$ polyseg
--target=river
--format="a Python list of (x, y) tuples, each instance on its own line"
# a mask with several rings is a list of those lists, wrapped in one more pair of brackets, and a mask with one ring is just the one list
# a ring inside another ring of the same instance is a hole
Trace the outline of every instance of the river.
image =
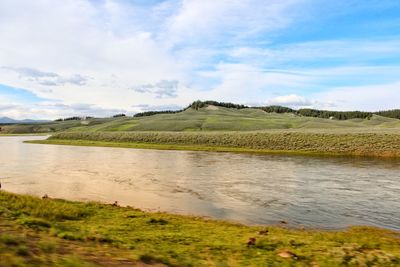
[(47, 193), (50, 197), (84, 201), (92, 200), (108, 203), (118, 202), (122, 205), (128, 205), (147, 210), (157, 210), (181, 214), (198, 215), (250, 224), (277, 224), (281, 221), (287, 221), (289, 226), (328, 229), (338, 229), (353, 225), (370, 225), (391, 229), (400, 230), (400, 161), (358, 158), (318, 157), (182, 151), (171, 151), (136, 149), (45, 145), (23, 143), (24, 140), (31, 140), (47, 138), (43, 136), (2, 136), (0, 140), (0, 181), (4, 190), (41, 196)]

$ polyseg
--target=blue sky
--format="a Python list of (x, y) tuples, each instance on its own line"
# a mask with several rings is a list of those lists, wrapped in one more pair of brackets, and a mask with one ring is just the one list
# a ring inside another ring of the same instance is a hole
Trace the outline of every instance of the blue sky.
[(180, 108), (197, 99), (225, 101), (253, 105), (279, 104), (296, 108), (307, 107), (338, 110), (377, 110), (399, 108), (400, 98), (400, 0), (344, 0), (330, 1), (308, 0), (189, 0), (178, 1), (110, 0), (70, 0), (59, 2), (47, 0), (2, 0), (0, 6), (0, 115), (16, 118), (43, 118), (50, 119), (75, 115), (108, 116), (121, 112), (131, 114), (145, 110)]

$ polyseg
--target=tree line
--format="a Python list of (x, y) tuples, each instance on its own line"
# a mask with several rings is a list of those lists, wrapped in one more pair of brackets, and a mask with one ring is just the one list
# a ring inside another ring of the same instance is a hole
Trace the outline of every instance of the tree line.
[(174, 110), (155, 111), (149, 111), (137, 113), (132, 116), (134, 117), (142, 117), (155, 115), (160, 114), (171, 114), (183, 112), (183, 111), (187, 109), (182, 109), (180, 110), (172, 111)]
[(361, 119), (367, 119), (371, 118), (374, 113), (369, 112), (355, 111), (329, 111), (325, 110), (309, 109), (305, 108), (307, 109), (300, 109), (294, 112), (298, 115), (309, 117), (313, 117), (329, 119), (345, 120), (358, 118)]
[(227, 108), (231, 108), (240, 109), (249, 108), (248, 106), (240, 104), (236, 104), (228, 102), (222, 102), (207, 100), (209, 101), (202, 101), (199, 100), (195, 101), (190, 105), (187, 107), (190, 108), (197, 110), (200, 108), (207, 107), (205, 106), (211, 105), (223, 107)]
[(400, 119), (400, 109), (395, 109), (391, 110), (374, 112), (356, 111), (336, 111), (322, 110), (306, 108), (296, 110), (291, 108), (277, 105), (265, 106), (261, 106), (251, 107), (244, 105), (231, 103), (212, 101), (201, 101), (199, 100), (194, 102), (188, 107), (196, 110), (211, 105), (222, 107), (231, 108), (241, 109), (248, 108), (260, 109), (268, 113), (290, 113), (301, 116), (322, 118), (329, 119), (345, 120), (358, 118), (361, 119), (367, 119), (371, 118), (373, 114), (385, 117)]
[(249, 106), (230, 103), (213, 101), (201, 101), (197, 100), (188, 107), (196, 110), (211, 105), (229, 108), (234, 108), (238, 109), (251, 108), (260, 109), (268, 113), (290, 113), (301, 116), (310, 117), (341, 120), (356, 119), (356, 118), (363, 119), (370, 119), (374, 114), (385, 117), (400, 119), (400, 109), (395, 109), (391, 110), (374, 112), (356, 111), (336, 111), (322, 110), (306, 108), (296, 110), (291, 108), (277, 105), (265, 106), (249, 107)]
[(379, 115), (385, 117), (400, 119), (400, 109), (392, 109), (394, 110), (380, 111), (373, 114)]
[(340, 120), (357, 119), (355, 118), (364, 119), (370, 119), (374, 115), (378, 115), (383, 117), (387, 117), (391, 118), (400, 119), (400, 109), (389, 110), (385, 111), (372, 112), (356, 111), (330, 111), (326, 110), (306, 109), (300, 109), (294, 112), (294, 113), (298, 115), (310, 117), (328, 118)]

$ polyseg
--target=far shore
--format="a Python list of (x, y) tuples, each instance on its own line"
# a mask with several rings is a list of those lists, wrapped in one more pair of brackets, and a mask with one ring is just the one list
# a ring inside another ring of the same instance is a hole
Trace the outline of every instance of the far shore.
[(0, 133), (0, 137), (3, 136), (48, 136), (52, 134), (53, 133), (11, 133), (13, 134), (5, 133)]
[(272, 154), (314, 156), (355, 157), (400, 158), (400, 133), (378, 133), (372, 132), (362, 133), (320, 132), (294, 131), (270, 131), (268, 132), (76, 132), (55, 133), (46, 140), (25, 141), (28, 143), (62, 145), (85, 146), (115, 147), (145, 149), (174, 150), (205, 151), (247, 153)]

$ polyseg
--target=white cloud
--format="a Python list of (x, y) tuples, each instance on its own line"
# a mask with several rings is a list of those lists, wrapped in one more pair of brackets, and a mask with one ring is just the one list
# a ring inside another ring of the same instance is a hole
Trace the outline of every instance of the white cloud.
[(314, 94), (315, 98), (325, 102), (335, 103), (337, 105), (332, 109), (341, 110), (355, 110), (375, 111), (399, 108), (400, 98), (400, 82), (389, 84), (384, 84), (365, 86), (342, 87), (334, 88), (328, 91)]
[(132, 107), (137, 109), (141, 111), (155, 111), (170, 110), (174, 111), (183, 109), (185, 107), (178, 105), (174, 104), (158, 105), (138, 104), (140, 105), (133, 105)]
[(289, 94), (291, 95), (285, 95), (276, 97), (267, 101), (268, 106), (269, 105), (279, 105), (291, 107), (299, 107), (310, 106), (314, 104), (315, 102), (305, 98), (305, 97), (294, 94)]
[[(293, 95), (304, 98), (304, 104), (313, 99), (313, 105), (326, 105), (324, 103), (342, 102), (333, 92), (315, 96), (312, 92), (347, 85), (343, 90), (355, 91), (355, 85), (376, 84), (397, 84), (400, 67), (396, 64), (383, 65), (386, 58), (400, 58), (400, 42), (395, 38), (369, 40), (332, 40), (285, 44), (273, 42), (279, 31), (287, 28), (307, 16), (310, 0), (222, 0), (218, 1), (206, 0), (168, 0), (154, 5), (143, 0), (141, 5), (128, 1), (107, 0), (101, 1), (77, 0), (56, 1), (46, 0), (1, 0), (0, 5), (0, 84), (26, 89), (42, 99), (66, 106), (43, 105), (15, 108), (15, 117), (26, 111), (26, 117), (40, 113), (47, 118), (54, 118), (74, 112), (84, 112), (76, 107), (83, 104), (91, 107), (85, 111), (107, 114), (117, 110), (132, 112), (141, 111), (141, 104), (157, 107), (176, 105), (185, 106), (197, 99), (210, 99), (242, 103), (266, 100), (283, 101), (275, 98)], [(392, 106), (390, 97), (392, 91), (388, 91), (388, 96), (379, 98), (381, 107)], [(303, 100), (293, 97), (291, 104), (301, 104)], [(382, 59), (383, 63), (375, 65), (368, 63)], [(346, 63), (340, 64), (331, 64), (338, 60)], [(372, 87), (366, 91), (380, 90)], [(316, 62), (327, 65), (310, 64)], [(354, 106), (363, 106), (361, 102)], [(12, 102), (18, 106), (20, 102)]]
[(154, 84), (145, 84), (137, 86), (133, 88), (132, 88), (135, 92), (142, 93), (148, 93), (153, 94), (158, 98), (176, 98), (177, 96), (177, 90), (179, 82), (176, 80), (162, 80)]
[[(132, 31), (128, 28), (125, 36), (113, 31), (113, 27), (109, 26), (108, 22), (115, 23), (112, 19), (103, 18), (108, 16), (117, 17), (119, 10), (109, 2), (100, 9), (89, 2), (81, 0), (73, 1), (66, 1), (61, 4), (46, 0), (32, 1), (1, 1), (0, 6), (0, 30), (2, 37), (0, 44), (0, 65), (9, 67), (0, 69), (0, 83), (19, 88), (25, 88), (41, 97), (62, 100), (68, 104), (86, 101), (90, 104), (95, 104), (107, 108), (118, 107), (129, 108), (135, 102), (148, 101), (153, 98), (140, 96), (129, 89), (136, 84), (150, 83), (162, 80), (182, 80), (183, 73), (178, 63), (163, 46), (152, 38), (150, 33), (138, 31)], [(33, 77), (32, 71), (27, 76), (27, 72), (22, 70), (40, 70), (42, 75)], [(90, 81), (83, 83), (78, 81), (80, 77), (91, 77)], [(9, 73), (12, 68), (20, 73)], [(110, 83), (113, 73), (115, 79)], [(25, 78), (21, 77), (23, 73)]]
[[(214, 64), (212, 57), (221, 52), (210, 47), (210, 42), (218, 42), (225, 38), (232, 40), (285, 27), (292, 22), (295, 15), (294, 7), (305, 0), (269, 1), (268, 5), (263, 1), (256, 0), (238, 1), (166, 1), (156, 5), (141, 6), (122, 1), (112, 1), (108, 0), (103, 2), (80, 0), (57, 2), (46, 0), (31, 1), (17, 0), (5, 0), (0, 2), (0, 66), (7, 66), (0, 69), (0, 83), (13, 87), (27, 89), (42, 98), (59, 100), (67, 105), (82, 103), (97, 105), (105, 109), (122, 108), (128, 110), (135, 104), (152, 103), (156, 105), (169, 104), (165, 98), (175, 97), (177, 105), (185, 105), (194, 99), (185, 96), (187, 92), (193, 95), (204, 95), (204, 84), (197, 79), (195, 87), (188, 91), (186, 84), (192, 84), (196, 79), (194, 70), (208, 64)], [(136, 92), (130, 88), (143, 84), (156, 84), (162, 81), (175, 81), (174, 92), (159, 90), (150, 94)], [(230, 83), (231, 75), (222, 73), (224, 82), (216, 89), (211, 91), (208, 98), (213, 98), (217, 92), (223, 92)], [(262, 87), (254, 82), (251, 86)]]
[(333, 88), (323, 92), (314, 93), (307, 97), (295, 94), (283, 95), (268, 99), (266, 102), (267, 105), (280, 105), (295, 108), (312, 108), (334, 110), (348, 110), (375, 111), (393, 109), (398, 109), (400, 101), (400, 82), (397, 83), (372, 85), (366, 86), (353, 86)]
[(209, 46), (223, 37), (240, 39), (262, 32), (283, 28), (291, 23), (295, 14), (292, 9), (305, 1), (301, 0), (287, 0), (285, 1), (271, 0), (267, 2), (258, 0), (221, 0), (217, 1), (211, 0), (205, 0), (201, 1), (193, 0), (184, 0), (180, 6), (178, 12), (168, 19), (165, 32), (162, 36), (167, 39), (170, 44), (174, 44), (182, 42), (196, 43), (200, 42), (204, 42), (204, 38), (208, 38), (206, 44)]
[(0, 112), (1, 116), (10, 117), (16, 119), (36, 119), (51, 118), (49, 119), (63, 118), (75, 116), (90, 116), (109, 117), (116, 114), (125, 113), (129, 113), (123, 109), (111, 109), (103, 108), (98, 106), (86, 104), (78, 104), (68, 105), (56, 103), (49, 103), (27, 104), (23, 104), (13, 103), (11, 104), (0, 104)]
[(295, 88), (299, 90), (306, 88), (311, 80), (307, 76), (288, 73), (264, 71), (265, 70), (246, 64), (234, 64), (222, 63), (218, 65), (214, 71), (201, 72), (198, 74), (207, 79), (215, 79), (216, 83), (212, 90), (193, 92), (189, 90), (186, 95), (192, 99), (200, 99), (204, 100), (209, 99), (223, 101), (228, 101), (240, 103), (254, 102), (258, 102), (262, 99), (271, 98), (278, 93), (282, 94), (290, 92)]
[(41, 85), (48, 86), (53, 86), (69, 84), (80, 85), (84, 85), (88, 79), (87, 77), (84, 77), (78, 74), (74, 74), (73, 76), (69, 77), (63, 77), (56, 73), (50, 72), (44, 72), (39, 70), (28, 68), (3, 67), (2, 67), (0, 69), (13, 71), (18, 74), (20, 79), (22, 79), (35, 82)]
[(233, 48), (228, 54), (232, 57), (238, 59), (244, 62), (256, 64), (269, 67), (273, 67), (277, 65), (288, 64), (295, 62), (295, 64), (311, 62), (322, 61), (320, 64), (331, 64), (332, 61), (336, 62), (338, 61), (353, 65), (363, 65), (363, 62), (367, 62), (384, 58), (393, 59), (393, 57), (400, 57), (400, 40), (397, 38), (382, 38), (373, 40), (353, 39), (318, 41), (312, 41), (292, 44), (268, 45), (262, 48), (258, 47), (249, 47), (245, 46)]

